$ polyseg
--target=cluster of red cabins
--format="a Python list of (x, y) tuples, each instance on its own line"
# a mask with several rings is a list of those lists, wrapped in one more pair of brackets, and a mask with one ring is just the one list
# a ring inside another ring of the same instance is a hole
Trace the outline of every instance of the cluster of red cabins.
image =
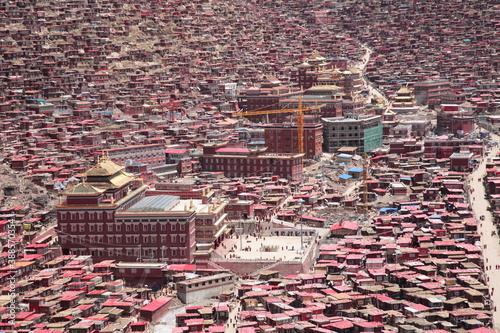
[[(450, 332), (486, 333), (495, 331), (489, 329), (493, 307), (489, 300), (489, 292), (483, 273), (483, 262), (480, 248), (473, 244), (479, 239), (476, 220), (467, 208), (455, 203), (458, 213), (446, 202), (411, 201), (395, 203), (391, 209), (384, 209), (363, 227), (358, 235), (349, 235), (351, 223), (344, 223), (346, 227), (337, 229), (347, 231), (337, 243), (320, 245), (318, 260), (310, 274), (281, 276), (277, 271), (262, 271), (257, 281), (242, 280), (235, 293), (242, 307), (237, 324), (238, 332), (274, 332), (285, 333), (306, 332), (317, 333), (342, 332)], [(199, 331), (222, 332), (221, 324), (217, 325), (204, 316), (206, 307), (186, 307), (186, 313), (177, 315), (177, 333)]]

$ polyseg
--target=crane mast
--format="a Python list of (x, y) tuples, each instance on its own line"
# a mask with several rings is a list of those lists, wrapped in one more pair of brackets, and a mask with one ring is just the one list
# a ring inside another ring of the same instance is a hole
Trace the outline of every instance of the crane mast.
[(289, 108), (270, 110), (255, 110), (239, 112), (232, 115), (236, 117), (242, 116), (241, 117), (247, 116), (276, 114), (289, 113), (297, 113), (297, 131), (298, 153), (304, 154), (304, 112), (315, 110), (319, 109), (326, 106), (326, 104), (323, 104), (311, 107), (303, 108), (302, 98), (298, 97), (298, 108)]

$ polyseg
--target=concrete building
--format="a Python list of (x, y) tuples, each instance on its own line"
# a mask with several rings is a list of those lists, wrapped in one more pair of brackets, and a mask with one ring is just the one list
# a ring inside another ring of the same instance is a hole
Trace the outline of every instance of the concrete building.
[(442, 104), (441, 109), (437, 113), (437, 131), (441, 133), (449, 133), (460, 136), (466, 133), (472, 132), (475, 128), (475, 124), (474, 117), (469, 114), (468, 112), (463, 109), (457, 104)]
[(418, 105), (423, 105), (427, 104), (431, 107), (433, 107), (440, 104), (442, 95), (448, 96), (451, 91), (451, 86), (448, 80), (441, 79), (439, 80), (435, 80), (420, 82), (415, 82), (413, 94), (414, 92), (415, 99)]
[[(288, 123), (281, 124), (262, 125), (265, 131), (265, 143), (268, 152), (277, 153), (296, 153), (298, 150), (298, 136), (296, 124)], [(323, 134), (322, 124), (306, 123), (304, 126), (303, 136), (304, 140), (304, 148), (305, 158), (317, 160), (321, 156), (322, 152)]]
[(265, 149), (253, 149), (238, 147), (237, 148), (227, 147), (226, 143), (205, 144), (203, 147), (203, 153), (200, 158), (203, 170), (213, 172), (222, 172), (228, 177), (243, 177), (269, 175), (267, 176), (277, 175), (283, 178), (295, 181), (302, 179), (303, 175), (302, 171), (303, 169), (302, 164), (303, 154), (267, 153)]
[(183, 281), (177, 282), (175, 286), (178, 298), (184, 303), (191, 303), (191, 302), (203, 299), (207, 299), (211, 297), (220, 295), (227, 290), (232, 290), (236, 281), (234, 274), (224, 273), (214, 275), (191, 279)]
[(381, 116), (357, 116), (346, 118), (347, 117), (325, 118), (322, 119), (323, 125), (323, 149), (325, 152), (334, 153), (340, 148), (346, 146), (353, 147), (357, 147), (359, 152), (368, 152), (373, 150), (382, 146), (383, 126), (382, 128)]
[[(306, 113), (306, 115), (313, 114), (323, 117), (337, 117), (342, 116), (343, 105), (344, 101), (344, 94), (339, 86), (331, 85), (314, 85), (306, 90), (302, 96), (302, 103), (303, 107), (314, 107), (317, 105), (324, 105), (321, 109)], [(297, 97), (282, 100), (280, 104), (280, 108), (294, 108), (298, 107), (298, 101)]]
[(116, 163), (120, 165), (125, 165), (126, 162), (130, 160), (131, 161), (145, 163), (149, 167), (154, 167), (166, 164), (165, 163), (165, 146), (162, 144), (150, 144), (146, 145), (128, 146), (103, 150), (102, 153), (109, 155), (110, 159)]
[[(100, 258), (126, 257), (128, 244), (125, 240), (125, 234), (134, 232), (127, 231), (127, 227), (115, 224), (115, 215), (117, 211), (130, 208), (144, 197), (146, 187), (141, 180), (135, 180), (118, 165), (105, 156), (99, 160), (97, 164), (84, 174), (85, 181), (64, 192), (59, 204), (55, 207), (57, 211), (58, 229), (62, 249), (65, 254), (91, 255)], [(137, 257), (137, 254), (130, 255)], [(113, 250), (108, 249), (111, 246)]]
[[(302, 94), (302, 90), (295, 87), (282, 85), (280, 80), (272, 78), (266, 81), (261, 83), (259, 87), (251, 87), (245, 90), (241, 91), (237, 98), (239, 108), (243, 111), (247, 111), (258, 110), (258, 111), (278, 109), (281, 100)], [(278, 121), (284, 118), (285, 115), (280, 114), (268, 115), (268, 117), (273, 121)], [(248, 118), (254, 121), (260, 121), (267, 116), (250, 116)]]
[(201, 204), (201, 200), (182, 201), (179, 197), (163, 195), (145, 197), (146, 186), (139, 180), (124, 172), (121, 167), (106, 157), (85, 173), (85, 181), (64, 192), (67, 200), (61, 199), (60, 204), (56, 206), (58, 222), (57, 227), (63, 254), (91, 254), (94, 258), (122, 260), (143, 259), (162, 259), (174, 263), (191, 263), (196, 246), (195, 233), (195, 222), (196, 210)]
[(470, 152), (455, 152), (449, 157), (450, 159), (450, 170), (454, 171), (465, 172), (470, 170), (471, 166), (470, 162), (471, 162), (474, 155), (474, 153)]
[(177, 166), (178, 176), (182, 176), (192, 171), (193, 169), (192, 160), (189, 153), (188, 149), (165, 149), (166, 160), (167, 164), (176, 164)]

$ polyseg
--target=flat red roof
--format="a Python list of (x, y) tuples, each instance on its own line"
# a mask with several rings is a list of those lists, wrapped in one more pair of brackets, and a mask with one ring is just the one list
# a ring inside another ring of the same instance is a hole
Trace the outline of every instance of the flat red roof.
[(155, 311), (159, 309), (166, 304), (170, 303), (172, 299), (171, 297), (162, 297), (164, 298), (159, 298), (153, 301), (142, 308), (141, 307), (141, 311), (151, 311), (151, 312)]

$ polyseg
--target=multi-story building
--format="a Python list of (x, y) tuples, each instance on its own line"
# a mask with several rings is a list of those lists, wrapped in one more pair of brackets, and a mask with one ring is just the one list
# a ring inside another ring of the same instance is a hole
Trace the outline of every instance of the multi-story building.
[(397, 114), (414, 114), (416, 113), (421, 109), (415, 105), (414, 96), (411, 90), (406, 87), (401, 87), (397, 92), (393, 102), (389, 109)]
[(334, 85), (340, 87), (344, 93), (350, 94), (353, 93), (360, 93), (363, 87), (362, 71), (356, 68), (352, 68), (348, 69), (348, 63), (347, 59), (327, 59), (318, 54), (313, 54), (300, 65), (298, 67), (298, 79), (299, 85), (305, 89), (308, 89), (316, 85)]
[(202, 200), (182, 200), (177, 196), (162, 195), (146, 196), (146, 187), (140, 179), (135, 179), (107, 157), (102, 157), (97, 164), (86, 172), (84, 181), (64, 193), (66, 198), (61, 198), (60, 204), (56, 206), (58, 222), (57, 228), (63, 253), (72, 253), (80, 255), (89, 254), (98, 260), (111, 259), (126, 261), (141, 259), (162, 260), (173, 263), (188, 263), (193, 261), (196, 246), (195, 231), (196, 212), (203, 207)]
[(467, 138), (460, 138), (453, 137), (444, 139), (438, 138), (432, 138), (424, 140), (424, 145), (425, 153), (434, 153), (439, 155), (440, 151), (444, 148), (449, 148), (453, 151), (459, 152), (463, 149), (469, 149), (469, 147), (477, 145), (477, 141), (475, 139)]
[(283, 178), (295, 181), (301, 180), (303, 176), (303, 172), (302, 161), (304, 154), (268, 153), (265, 148), (259, 149), (253, 149), (238, 147), (237, 148), (227, 147), (227, 143), (212, 143), (210, 144), (205, 144), (203, 148), (203, 153), (200, 159), (201, 164), (204, 171), (218, 172), (222, 172), (228, 177), (270, 176), (277, 175)]
[(149, 168), (158, 166), (166, 164), (165, 157), (165, 144), (149, 144), (147, 145), (138, 145), (130, 146), (108, 149), (97, 152), (97, 154), (106, 154), (116, 163), (120, 165), (124, 165), (128, 161), (140, 162), (146, 164)]
[(176, 164), (179, 176), (182, 176), (193, 171), (192, 161), (188, 149), (166, 149), (165, 151), (167, 164)]
[(218, 245), (231, 230), (226, 224), (227, 214), (225, 210), (227, 203), (219, 200), (206, 205), (198, 206), (196, 212), (196, 218), (195, 222), (196, 226), (196, 242), (201, 249), (202, 244), (208, 245), (208, 247), (214, 247)]
[[(343, 115), (342, 112), (343, 108), (344, 96), (340, 87), (333, 85), (315, 85), (315, 86), (308, 88), (301, 97), (303, 107), (314, 107), (318, 105), (324, 105), (320, 109), (311, 111), (305, 114), (317, 114), (321, 117), (338, 117)], [(299, 103), (296, 95), (295, 97), (282, 100), (280, 104), (280, 108), (297, 108)]]
[(441, 133), (451, 133), (460, 135), (461, 134), (468, 133), (474, 131), (475, 127), (475, 121), (473, 116), (463, 109), (457, 104), (442, 104), (441, 109), (437, 113), (437, 131)]
[[(146, 187), (141, 180), (135, 179), (129, 174), (124, 172), (122, 168), (105, 156), (99, 159), (98, 163), (85, 173), (83, 182), (67, 190), (56, 207), (57, 213), (59, 237), (63, 253), (67, 254), (71, 252), (79, 255), (90, 254), (97, 257), (111, 257), (126, 254), (127, 244), (124, 239), (126, 228), (122, 229), (122, 224), (115, 224), (115, 215), (118, 210), (126, 210), (141, 200), (145, 194)], [(111, 253), (108, 249), (110, 244), (115, 245)]]
[(326, 152), (335, 153), (340, 147), (357, 147), (359, 152), (369, 152), (382, 146), (383, 127), (382, 125), (381, 116), (371, 116), (359, 115), (361, 116), (349, 117), (323, 118), (323, 150)]
[[(265, 144), (268, 148), (266, 151), (276, 153), (294, 153), (298, 152), (298, 138), (297, 125), (294, 123), (283, 123), (281, 124), (275, 124), (263, 125), (265, 132)], [(322, 153), (323, 133), (322, 124), (312, 123), (305, 123), (303, 131), (303, 138), (305, 158), (310, 159), (319, 159)]]
[(303, 63), (298, 66), (298, 79), (299, 85), (305, 89), (307, 89), (317, 84), (317, 80), (319, 76), (323, 75), (326, 70), (332, 69), (332, 64), (325, 58), (319, 54), (316, 53), (307, 58)]
[(444, 79), (439, 80), (418, 82), (414, 83), (414, 91), (413, 91), (417, 105), (423, 105), (427, 104), (431, 107), (441, 104), (441, 96), (445, 95), (446, 97), (451, 91), (451, 86), (449, 81)]
[(399, 124), (402, 125), (410, 125), (411, 127), (411, 137), (424, 137), (428, 135), (431, 129), (432, 125), (431, 120), (429, 119), (425, 119), (425, 117), (415, 119), (414, 117), (409, 116), (407, 117), (403, 117), (400, 122)]
[(128, 257), (133, 256), (140, 259), (159, 259), (171, 263), (189, 263), (193, 261), (196, 248), (195, 228), (196, 208), (201, 202), (182, 200), (176, 196), (162, 195), (158, 196), (147, 196), (128, 209), (115, 212), (115, 223), (122, 226), (125, 230), (122, 240), (128, 245), (125, 255)]
[[(294, 87), (282, 85), (280, 81), (276, 79), (269, 79), (268, 81), (260, 84), (260, 87), (252, 87), (245, 90), (241, 91), (237, 98), (239, 108), (243, 111), (249, 111), (256, 110), (261, 111), (278, 109), (280, 101), (304, 93), (301, 89)], [(268, 116), (272, 121), (279, 121), (285, 117), (281, 114), (276, 114)], [(248, 118), (254, 121), (259, 121), (265, 118), (266, 116), (249, 116)]]

